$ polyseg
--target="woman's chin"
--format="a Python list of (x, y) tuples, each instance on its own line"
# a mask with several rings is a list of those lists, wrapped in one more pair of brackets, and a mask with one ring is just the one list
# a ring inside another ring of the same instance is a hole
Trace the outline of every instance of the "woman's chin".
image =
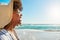
[(21, 22), (17, 22), (19, 23), (15, 23), (14, 26), (18, 26), (21, 25)]
[(22, 24), (20, 24), (15, 25), (18, 26)]

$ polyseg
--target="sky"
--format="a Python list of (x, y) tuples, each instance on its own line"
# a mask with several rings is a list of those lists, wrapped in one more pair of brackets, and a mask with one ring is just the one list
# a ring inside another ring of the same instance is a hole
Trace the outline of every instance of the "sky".
[(0, 2), (8, 3), (10, 0), (0, 0)]
[(22, 19), (22, 23), (25, 24), (60, 24), (60, 0), (22, 0), (22, 4), (23, 8), (22, 13), (23, 14)]
[[(22, 19), (22, 24), (60, 24), (60, 0), (21, 0), (22, 2), (23, 9), (22, 12), (22, 16), (23, 14)], [(7, 0), (0, 0), (0, 2), (5, 3), (3, 2), (8, 3), (9, 3), (10, 0), (9, 1)]]
[(10, 1), (11, 0), (0, 0), (1, 5), (8, 5)]

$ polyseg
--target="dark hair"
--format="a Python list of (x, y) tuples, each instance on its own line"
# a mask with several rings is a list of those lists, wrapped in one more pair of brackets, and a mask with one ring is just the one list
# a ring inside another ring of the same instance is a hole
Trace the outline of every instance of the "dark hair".
[(15, 10), (20, 9), (18, 10), (22, 11), (22, 6), (21, 2), (17, 1), (14, 1), (13, 4), (13, 10)]

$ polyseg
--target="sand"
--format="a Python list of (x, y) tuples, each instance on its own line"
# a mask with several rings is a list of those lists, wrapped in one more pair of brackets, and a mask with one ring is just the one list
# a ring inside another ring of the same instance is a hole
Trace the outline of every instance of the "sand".
[(38, 30), (26, 29), (17, 29), (19, 30), (16, 29), (17, 34), (20, 40), (60, 40), (60, 31), (50, 31)]

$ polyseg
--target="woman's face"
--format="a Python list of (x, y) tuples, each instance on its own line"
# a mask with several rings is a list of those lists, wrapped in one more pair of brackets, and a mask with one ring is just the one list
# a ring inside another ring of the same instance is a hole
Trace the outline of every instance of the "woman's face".
[(17, 11), (13, 11), (12, 22), (13, 25), (15, 26), (19, 24), (21, 25), (21, 18), (22, 14), (21, 14)]

